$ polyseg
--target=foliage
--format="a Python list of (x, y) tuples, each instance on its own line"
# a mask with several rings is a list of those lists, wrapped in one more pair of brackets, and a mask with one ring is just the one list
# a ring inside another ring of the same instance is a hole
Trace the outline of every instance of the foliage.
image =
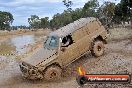
[(40, 22), (41, 26), (40, 24), (41, 28), (45, 29), (43, 28), (48, 28), (50, 25), (49, 21), (49, 17), (47, 17), (39, 19), (41, 20), (41, 24)]
[(60, 27), (64, 26), (70, 23), (71, 21), (72, 23), (72, 15), (70, 10), (66, 10), (61, 14), (58, 13), (53, 16), (53, 18), (50, 22), (51, 25), (49, 25), (53, 28), (57, 28), (56, 29)]
[(64, 0), (62, 1), (67, 8), (67, 9), (71, 10), (72, 8), (71, 7), (73, 3), (71, 2), (73, 1), (68, 0)]
[(110, 26), (112, 23), (115, 13), (115, 5), (116, 7), (115, 3), (114, 3), (107, 1), (108, 2), (104, 2), (103, 5), (100, 6), (98, 10), (98, 17), (101, 21), (103, 24), (103, 25), (108, 26)]
[(0, 11), (0, 30), (9, 30), (10, 26), (12, 23), (14, 19), (13, 20), (13, 15), (12, 14), (8, 12), (4, 12)]
[(132, 24), (132, 0), (121, 0), (121, 2), (120, 3), (116, 5), (115, 12), (115, 18), (114, 16), (115, 21), (119, 23), (119, 22), (124, 21), (131, 21)]
[(76, 8), (74, 11), (71, 7), (73, 4), (74, 3), (70, 0), (63, 0), (64, 5), (68, 8), (67, 9), (66, 11), (65, 9), (63, 13), (58, 13), (53, 16), (51, 20), (50, 21), (48, 17), (42, 18), (37, 17), (39, 16), (33, 15), (28, 20), (29, 23), (32, 28), (48, 28), (57, 29), (66, 25), (70, 23), (83, 17), (94, 17), (99, 18), (99, 19), (103, 24), (104, 25), (107, 27), (109, 27), (113, 25), (114, 23), (118, 23), (118, 24), (122, 22), (123, 21), (132, 21), (132, 0), (121, 0), (121, 2), (116, 5), (115, 3), (107, 1), (108, 2), (105, 2), (101, 5), (100, 6), (98, 0), (91, 0), (86, 3), (85, 4), (83, 8)]
[(32, 15), (30, 16), (32, 17), (28, 18), (28, 22), (29, 22), (31, 28), (37, 29), (40, 28), (40, 20), (38, 16), (36, 15)]
[[(83, 17), (90, 17), (88, 16), (96, 17), (97, 16), (96, 11), (96, 10), (99, 5), (98, 1), (96, 0), (91, 0), (89, 1), (85, 4), (83, 8), (78, 8), (74, 10), (70, 9), (64, 10), (64, 12), (60, 14), (58, 13), (53, 16), (53, 19), (51, 19), (50, 24), (51, 28), (55, 28), (56, 29), (60, 27), (64, 26), (70, 23)], [(70, 0), (67, 1), (67, 0), (62, 1), (65, 3), (69, 1)], [(72, 3), (71, 1), (70, 3)], [(65, 5), (67, 4), (63, 4)], [(69, 5), (68, 6), (69, 8)]]
[(77, 8), (71, 12), (72, 16), (72, 20), (74, 21), (80, 19), (82, 16), (82, 8)]
[(99, 2), (96, 0), (91, 0), (87, 2), (84, 6), (82, 11), (83, 17), (92, 17), (90, 16), (95, 17), (97, 16), (97, 15), (96, 11), (99, 6)]
[[(132, 0), (122, 0), (116, 5), (115, 3), (107, 1), (108, 2), (105, 2), (101, 5), (100, 6), (98, 0), (88, 0), (87, 4), (86, 2), (83, 8), (77, 8), (73, 10), (72, 8), (71, 8), (73, 4), (72, 0), (62, 0), (67, 9), (62, 13), (58, 13), (53, 16), (52, 19), (49, 20), (49, 17), (39, 18), (39, 16), (35, 15), (30, 15), (32, 16), (28, 18), (28, 22), (29, 22), (30, 28), (37, 29), (42, 28), (44, 29), (47, 28), (57, 29), (66, 25), (74, 21), (84, 17), (94, 17), (99, 18), (99, 19), (103, 24), (103, 25), (111, 27), (110, 26), (115, 23), (118, 24), (122, 23), (120, 22), (131, 21), (132, 24)], [(17, 28), (24, 29), (29, 28), (29, 27), (25, 26), (14, 26), (10, 27), (14, 19), (12, 14), (8, 12), (4, 12), (0, 11), (0, 30), (10, 30), (8, 29), (14, 30), (19, 29)]]

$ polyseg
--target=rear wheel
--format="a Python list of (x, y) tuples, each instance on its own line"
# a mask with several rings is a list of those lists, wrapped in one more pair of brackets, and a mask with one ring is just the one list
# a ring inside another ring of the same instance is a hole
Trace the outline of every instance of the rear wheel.
[(104, 54), (104, 45), (103, 41), (99, 40), (97, 40), (93, 43), (91, 52), (92, 54), (93, 55), (97, 57), (98, 57)]
[(44, 77), (46, 80), (51, 81), (57, 80), (61, 78), (62, 69), (58, 66), (53, 65), (49, 67), (48, 67), (45, 72)]

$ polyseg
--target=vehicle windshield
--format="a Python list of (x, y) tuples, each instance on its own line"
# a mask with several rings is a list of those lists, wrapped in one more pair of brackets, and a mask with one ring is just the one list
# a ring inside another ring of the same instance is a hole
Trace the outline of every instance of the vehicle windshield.
[(45, 43), (44, 44), (44, 48), (49, 49), (57, 49), (59, 45), (59, 37), (55, 36), (50, 36), (48, 37), (47, 38), (47, 39)]

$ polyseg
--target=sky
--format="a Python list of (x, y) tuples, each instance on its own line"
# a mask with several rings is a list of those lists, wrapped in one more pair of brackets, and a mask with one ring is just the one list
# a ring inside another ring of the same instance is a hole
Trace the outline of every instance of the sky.
[[(26, 25), (26, 26), (30, 25), (28, 23), (28, 18), (32, 15), (36, 15), (40, 17), (41, 18), (46, 17), (50, 17), (48, 18), (52, 19), (52, 16), (57, 13), (61, 13), (65, 10), (68, 9), (64, 6), (64, 2), (63, 4), (62, 0), (0, 0), (0, 11), (5, 11), (9, 12), (13, 14), (14, 20), (12, 25), (17, 26), (22, 25)], [(79, 8), (83, 7), (85, 3), (89, 1), (90, 0), (70, 0), (73, 1), (72, 9)], [(111, 1), (117, 3), (121, 2), (119, 1), (121, 0), (98, 0), (100, 3), (101, 4), (105, 1)]]

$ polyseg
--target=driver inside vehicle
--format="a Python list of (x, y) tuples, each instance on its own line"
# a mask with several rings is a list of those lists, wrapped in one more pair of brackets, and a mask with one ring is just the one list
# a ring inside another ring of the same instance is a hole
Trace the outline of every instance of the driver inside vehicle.
[(61, 51), (64, 52), (65, 52), (66, 48), (73, 43), (72, 38), (70, 35), (67, 36), (62, 39)]
[(64, 37), (62, 41), (62, 47), (67, 47), (73, 43), (72, 39), (70, 35), (69, 35), (65, 37)]

